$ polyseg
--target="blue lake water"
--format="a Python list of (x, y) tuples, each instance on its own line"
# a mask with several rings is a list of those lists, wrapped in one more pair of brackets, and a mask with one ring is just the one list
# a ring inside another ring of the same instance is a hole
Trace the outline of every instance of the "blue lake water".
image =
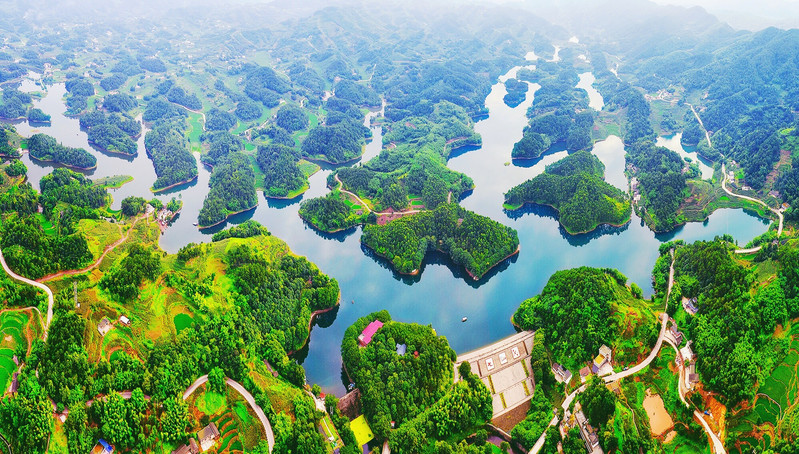
[[(502, 264), (478, 283), (471, 280), (461, 269), (451, 266), (444, 256), (430, 255), (418, 277), (399, 276), (360, 244), (360, 228), (333, 235), (319, 234), (297, 216), (300, 200), (327, 194), (325, 185), (330, 169), (324, 169), (310, 178), (310, 189), (303, 197), (290, 201), (270, 201), (259, 195), (260, 205), (254, 210), (231, 219), (234, 224), (252, 218), (266, 226), (274, 235), (285, 240), (296, 254), (306, 256), (339, 282), (342, 294), (340, 308), (320, 318), (312, 332), (309, 347), (299, 353), (310, 383), (318, 383), (325, 392), (344, 393), (341, 375), (340, 343), (344, 330), (358, 318), (381, 309), (388, 309), (395, 320), (433, 325), (439, 334), (445, 335), (456, 352), (463, 353), (514, 333), (509, 319), (521, 301), (539, 293), (553, 271), (586, 265), (617, 268), (650, 295), (652, 291), (650, 276), (660, 242), (678, 238), (691, 242), (730, 233), (741, 245), (767, 230), (768, 222), (739, 210), (718, 210), (706, 223), (692, 223), (667, 234), (655, 235), (634, 214), (631, 223), (620, 228), (603, 227), (587, 235), (570, 236), (560, 227), (551, 209), (529, 208), (510, 213), (502, 210), (503, 194), (512, 187), (542, 172), (545, 166), (567, 155), (565, 151), (552, 152), (535, 161), (511, 163), (511, 151), (527, 122), (524, 114), (532, 102), (536, 86), (531, 86), (526, 101), (514, 109), (505, 105), (502, 99), (506, 92), (503, 84), (496, 83), (486, 101), (489, 117), (478, 122), (475, 129), (483, 136), (483, 147), (457, 151), (447, 165), (474, 178), (475, 190), (462, 200), (461, 205), (518, 230), (522, 252)], [(40, 131), (52, 135), (67, 145), (84, 147), (98, 156), (98, 168), (89, 174), (92, 178), (121, 174), (134, 176), (136, 180), (113, 192), (116, 207), (126, 195), (152, 196), (149, 189), (156, 177), (140, 138), (138, 157), (126, 159), (91, 149), (76, 120), (64, 116), (63, 85), (54, 85), (36, 105), (53, 116), (53, 126), (34, 128), (23, 122), (16, 126), (24, 136)], [(209, 171), (200, 165), (199, 181), (159, 196), (165, 200), (175, 195), (184, 201), (184, 211), (162, 237), (160, 246), (173, 253), (189, 242), (208, 242), (212, 231), (199, 232), (193, 225), (208, 189)], [(593, 151), (606, 165), (606, 180), (618, 187), (627, 190), (624, 168), (624, 149), (620, 138), (612, 136), (594, 145)], [(26, 155), (22, 160), (28, 165), (30, 178), (34, 184), (53, 167), (33, 161)], [(373, 128), (374, 138), (367, 146), (364, 161), (379, 153), (382, 137), (379, 128)]]

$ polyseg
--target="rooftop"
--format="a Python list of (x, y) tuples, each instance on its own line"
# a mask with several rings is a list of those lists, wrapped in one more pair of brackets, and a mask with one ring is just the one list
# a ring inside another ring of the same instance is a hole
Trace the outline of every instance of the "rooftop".
[(368, 325), (362, 332), (358, 339), (363, 346), (368, 345), (371, 341), (373, 336), (383, 325), (382, 321), (376, 320)]

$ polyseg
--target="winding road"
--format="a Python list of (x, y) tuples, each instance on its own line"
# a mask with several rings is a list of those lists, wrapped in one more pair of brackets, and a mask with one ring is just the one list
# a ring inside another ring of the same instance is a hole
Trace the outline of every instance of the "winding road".
[[(76, 270), (67, 270), (45, 276), (37, 280), (39, 282), (46, 282), (61, 277), (79, 274), (89, 271), (97, 267), (103, 261), (107, 254), (123, 243), (128, 240), (130, 233), (135, 225), (143, 218), (149, 216), (146, 214), (136, 218), (124, 236), (112, 244), (106, 247), (100, 257), (90, 265), (82, 269)], [(121, 234), (122, 226), (118, 224)]]
[[(725, 164), (722, 162), (722, 172), (723, 176), (722, 183), (722, 189), (730, 196), (752, 201), (765, 207), (778, 216), (779, 220), (777, 236), (780, 237), (782, 233), (784, 224), (784, 217), (781, 211), (769, 207), (764, 201), (751, 197), (734, 193), (726, 187), (728, 177)], [(755, 252), (760, 250), (760, 246), (756, 248), (746, 249), (741, 251)], [(744, 252), (740, 252), (736, 251), (736, 253), (746, 253)]]
[(53, 314), (54, 297), (50, 288), (44, 284), (28, 279), (13, 272), (8, 266), (0, 249), (0, 263), (7, 274), (14, 279), (43, 290), (48, 295), (48, 307), (44, 327), (43, 340), (47, 339), (49, 326), (52, 320)]
[[(256, 403), (254, 397), (239, 383), (229, 378), (226, 378), (226, 384), (241, 394), (253, 410), (254, 410), (264, 429), (266, 434), (269, 451), (272, 452), (275, 442), (273, 431), (270, 423), (261, 407)], [(203, 375), (190, 385), (184, 393), (182, 397), (184, 401), (200, 386), (204, 384), (208, 381), (208, 375)]]
[[(603, 378), (606, 383), (612, 382), (639, 372), (649, 366), (656, 357), (661, 348), (664, 341), (671, 345), (679, 356), (679, 351), (670, 339), (666, 335), (666, 328), (669, 317), (665, 312), (661, 314), (661, 330), (655, 346), (646, 359), (637, 365), (627, 370), (612, 374)], [(715, 454), (726, 453), (723, 444), (716, 434), (715, 434), (699, 412), (695, 410), (694, 415), (700, 422), (711, 440)], [(668, 287), (665, 301), (667, 305), (674, 281), (674, 249), (670, 251), (672, 260), (670, 267)], [(586, 385), (582, 385), (567, 396), (562, 405), (564, 411), (568, 409), (577, 395), (585, 390)], [(679, 392), (682, 402), (688, 406), (685, 396), (685, 391), (683, 388), (684, 378), (683, 380), (684, 369), (680, 366), (679, 383)], [(534, 454), (538, 453), (544, 445), (546, 430), (539, 438), (528, 454)], [(557, 415), (550, 421), (549, 426), (555, 426), (559, 421)]]

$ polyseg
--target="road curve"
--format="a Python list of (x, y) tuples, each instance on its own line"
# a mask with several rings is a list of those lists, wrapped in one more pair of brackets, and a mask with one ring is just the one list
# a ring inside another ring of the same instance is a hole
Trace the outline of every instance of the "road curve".
[[(275, 443), (273, 431), (270, 423), (261, 407), (256, 403), (254, 397), (239, 383), (229, 378), (226, 378), (226, 384), (241, 394), (250, 406), (255, 412), (263, 427), (266, 433), (269, 452), (272, 452)], [(208, 375), (203, 375), (190, 385), (184, 393), (182, 397), (184, 401), (200, 386), (204, 384), (208, 381)]]
[(722, 172), (723, 176), (722, 181), (722, 188), (727, 194), (731, 196), (748, 200), (755, 202), (765, 207), (777, 215), (779, 219), (778, 229), (777, 236), (780, 237), (783, 230), (784, 221), (784, 217), (781, 212), (770, 207), (764, 202), (758, 199), (751, 197), (734, 193), (728, 189), (726, 185), (728, 176), (726, 172), (726, 168), (724, 163), (722, 163)]
[(50, 288), (44, 284), (35, 281), (16, 274), (8, 266), (0, 249), (0, 263), (7, 274), (14, 279), (43, 290), (48, 295), (48, 307), (45, 322), (43, 338), (46, 341), (49, 327), (52, 320), (53, 314), (54, 297)]
[[(668, 315), (664, 312), (661, 316), (662, 323), (659, 337), (654, 348), (646, 359), (642, 362), (630, 369), (604, 377), (604, 382), (611, 382), (636, 373), (645, 368), (656, 358), (659, 351), (665, 338)], [(674, 281), (674, 249), (670, 251), (672, 260), (671, 261), (668, 286), (665, 302), (667, 306), (669, 297)], [(567, 396), (562, 405), (564, 411), (568, 409), (577, 395), (586, 389), (586, 385), (582, 385)], [(545, 440), (546, 430), (539, 438), (528, 454), (537, 454), (543, 446)], [(549, 426), (555, 426), (558, 422), (557, 416), (550, 421)]]

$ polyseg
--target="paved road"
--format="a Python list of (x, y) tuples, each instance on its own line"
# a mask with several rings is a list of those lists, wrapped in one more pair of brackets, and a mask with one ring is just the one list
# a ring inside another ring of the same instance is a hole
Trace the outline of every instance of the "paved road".
[[(275, 444), (273, 431), (270, 423), (261, 407), (257, 405), (253, 396), (239, 383), (229, 378), (226, 378), (226, 384), (241, 394), (250, 406), (254, 410), (262, 425), (266, 433), (269, 450), (271, 453)], [(208, 381), (208, 375), (203, 375), (196, 380), (184, 393), (182, 397), (185, 400), (200, 386), (204, 384)]]
[(605, 382), (609, 383), (637, 373), (646, 368), (656, 358), (664, 340), (666, 333), (666, 328), (668, 320), (668, 315), (665, 311), (668, 305), (668, 302), (674, 281), (674, 249), (671, 249), (671, 262), (666, 296), (664, 301), (666, 301), (664, 311), (661, 315), (661, 326), (660, 333), (655, 346), (646, 359), (642, 362), (625, 371), (618, 372), (604, 377)]
[(779, 217), (779, 222), (777, 236), (780, 237), (783, 230), (784, 221), (784, 217), (782, 213), (778, 210), (774, 209), (770, 207), (764, 202), (758, 199), (751, 197), (734, 193), (728, 189), (726, 185), (728, 176), (726, 170), (725, 164), (722, 162), (722, 174), (723, 172), (722, 187), (723, 189), (728, 195), (752, 201), (757, 203), (767, 208)]
[[(723, 444), (715, 432), (711, 429), (709, 425), (705, 420), (703, 414), (697, 410), (694, 410), (693, 415), (700, 423), (711, 441), (713, 452), (717, 454), (727, 454)], [(685, 387), (685, 375), (684, 362), (681, 361), (679, 368), (679, 378), (678, 391), (680, 399), (687, 408), (690, 408), (690, 404), (686, 400), (685, 395), (687, 391)], [(666, 342), (671, 345), (678, 357), (682, 356), (681, 355), (677, 346), (674, 341), (667, 337)]]
[[(646, 368), (657, 356), (665, 337), (668, 318), (668, 314), (664, 313), (661, 316), (661, 331), (655, 346), (649, 355), (644, 361), (633, 367), (627, 370), (604, 377), (605, 382), (611, 382), (636, 373)], [(586, 385), (583, 385), (575, 390), (564, 400), (562, 407), (564, 411), (568, 409), (577, 395), (586, 389)], [(670, 269), (666, 298), (666, 305), (668, 304), (668, 300), (674, 281), (674, 251), (672, 248), (671, 253), (672, 259)], [(546, 431), (539, 438), (528, 454), (537, 454), (543, 446), (545, 439)], [(558, 418), (554, 417), (550, 422), (549, 426), (555, 426), (558, 422)]]
[(707, 142), (708, 142), (708, 145), (712, 147), (712, 145), (709, 133), (705, 127), (700, 117), (692, 104), (688, 104), (690, 107), (695, 117), (698, 121), (700, 125), (705, 133)]
[(46, 340), (50, 323), (51, 323), (53, 315), (53, 311), (54, 297), (52, 292), (49, 287), (44, 284), (26, 278), (15, 273), (8, 267), (1, 250), (0, 251), (0, 263), (7, 274), (14, 279), (43, 290), (48, 295), (48, 306), (44, 329), (43, 339)]

